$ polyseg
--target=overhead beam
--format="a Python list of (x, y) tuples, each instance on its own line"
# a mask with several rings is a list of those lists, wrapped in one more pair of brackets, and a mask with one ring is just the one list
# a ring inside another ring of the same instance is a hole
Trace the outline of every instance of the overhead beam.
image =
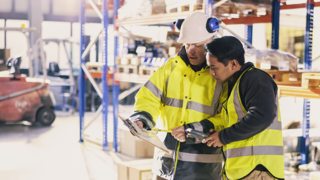
[(266, 16), (253, 17), (255, 16), (251, 17), (243, 17), (227, 19), (222, 19), (223, 22), (228, 25), (239, 24), (248, 24), (265, 23), (271, 23), (271, 15), (264, 15)]
[[(283, 3), (285, 4), (281, 5), (281, 10), (293, 9), (306, 8), (306, 3), (298, 4), (290, 4), (290, 5)], [(314, 7), (320, 7), (320, 2), (315, 2), (314, 5)]]

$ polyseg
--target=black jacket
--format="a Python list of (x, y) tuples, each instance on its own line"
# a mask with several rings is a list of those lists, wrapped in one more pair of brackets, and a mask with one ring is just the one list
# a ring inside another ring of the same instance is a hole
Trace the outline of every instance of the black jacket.
[[(272, 123), (276, 113), (278, 109), (274, 101), (278, 90), (277, 85), (270, 76), (270, 75), (263, 71), (258, 69), (254, 69), (247, 72), (242, 76), (239, 87), (240, 97), (244, 107), (248, 112), (246, 116), (241, 120), (237, 123), (232, 126), (221, 131), (219, 135), (222, 144), (228, 144), (232, 142), (247, 139), (259, 133), (268, 127)], [(254, 65), (250, 61), (241, 67), (240, 71), (236, 72), (233, 77), (233, 82), (229, 82), (228, 87), (228, 95), (229, 97), (235, 83), (244, 70)]]
[[(270, 76), (270, 75), (263, 71), (259, 69), (255, 69), (245, 72), (240, 81), (239, 90), (241, 101), (243, 105), (247, 112), (247, 115), (242, 118), (239, 122), (230, 127), (220, 131), (219, 136), (221, 143), (225, 145), (233, 142), (242, 140), (247, 139), (261, 132), (267, 128), (273, 121), (278, 109), (274, 101), (277, 95), (278, 88), (277, 85)], [(228, 83), (228, 98), (236, 82), (241, 74), (248, 68), (254, 66), (250, 61), (242, 66), (240, 70), (233, 75), (233, 81)], [(258, 170), (267, 171), (263, 166), (259, 165), (254, 169)]]

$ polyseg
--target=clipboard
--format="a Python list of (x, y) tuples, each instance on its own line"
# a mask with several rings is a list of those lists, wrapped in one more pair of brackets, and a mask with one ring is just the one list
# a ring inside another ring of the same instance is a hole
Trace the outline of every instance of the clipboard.
[(136, 124), (131, 122), (130, 120), (118, 115), (118, 116), (123, 122), (125, 126), (129, 129), (131, 133), (140, 139), (162, 150), (167, 153), (167, 154), (172, 155), (171, 150), (167, 149), (165, 145), (163, 143), (154, 132), (145, 130), (141, 130)]

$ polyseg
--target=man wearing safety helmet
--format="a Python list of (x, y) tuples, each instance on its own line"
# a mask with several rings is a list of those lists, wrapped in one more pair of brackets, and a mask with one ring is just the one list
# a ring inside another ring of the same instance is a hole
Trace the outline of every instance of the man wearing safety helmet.
[(172, 151), (173, 157), (156, 148), (154, 156), (153, 172), (155, 173), (154, 179), (196, 180), (217, 180), (222, 178), (222, 156), (220, 148), (209, 147), (198, 140), (190, 137), (186, 137), (185, 129), (188, 128), (207, 133), (213, 128), (217, 131), (221, 130), (223, 124), (218, 110), (222, 103), (224, 95), (220, 95), (223, 90), (224, 86), (216, 81), (209, 73), (209, 68), (206, 63), (204, 45), (212, 40), (215, 32), (219, 27), (218, 20), (200, 12), (196, 12), (189, 15), (184, 21), (179, 19), (176, 23), (177, 28), (181, 30), (178, 42), (185, 43), (178, 54), (169, 60), (153, 74), (151, 78), (145, 83), (136, 96), (136, 103), (134, 109), (134, 114), (130, 115), (130, 120), (134, 122), (141, 128), (150, 129), (154, 127), (156, 122), (159, 117), (163, 127), (167, 130), (172, 130), (172, 133), (167, 133), (164, 142), (167, 148)]

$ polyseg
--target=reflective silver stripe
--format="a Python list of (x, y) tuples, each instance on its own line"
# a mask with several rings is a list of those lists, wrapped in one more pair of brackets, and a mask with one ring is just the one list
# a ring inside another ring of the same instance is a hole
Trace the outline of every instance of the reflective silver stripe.
[[(191, 153), (179, 152), (178, 156), (178, 160), (183, 161), (191, 162), (206, 163), (221, 163), (222, 161), (222, 154), (193, 154)], [(164, 157), (171, 158), (173, 157), (166, 153), (164, 156)], [(173, 152), (172, 153), (173, 155)]]
[(170, 75), (169, 75), (166, 81), (165, 92), (163, 101), (164, 105), (167, 105), (168, 97), (167, 99), (168, 94), (168, 90), (167, 92), (169, 80)]
[(141, 114), (140, 113), (137, 117), (137, 118), (142, 119), (146, 121), (148, 126), (151, 128), (155, 127), (154, 126), (153, 122), (146, 117)]
[(181, 108), (183, 107), (183, 100), (172, 98), (168, 98), (167, 96), (166, 100), (165, 105), (170, 106)]
[(211, 106), (214, 110), (214, 114), (212, 115), (215, 115), (218, 107), (219, 102), (219, 98), (223, 88), (223, 85), (217, 82), (216, 81), (215, 92), (214, 90), (214, 95)]
[(154, 85), (149, 79), (145, 84), (144, 86), (152, 92), (156, 97), (161, 98), (162, 98), (163, 93), (162, 92), (159, 88)]
[(174, 59), (171, 64), (171, 73), (176, 66), (175, 61), (174, 63)]
[(274, 122), (266, 129), (280, 130), (282, 130), (282, 125), (281, 121), (278, 121), (278, 117), (277, 116), (274, 120)]
[(203, 132), (203, 127), (200, 122), (196, 122), (191, 124), (193, 125), (195, 130), (202, 132)]
[(238, 118), (237, 122), (238, 122), (245, 116), (245, 112), (242, 109), (241, 105), (240, 101), (241, 102), (239, 98), (241, 96), (238, 94), (239, 82), (241, 81), (238, 81), (234, 90), (234, 99), (233, 101), (236, 113), (237, 113)]
[[(171, 65), (171, 71), (168, 77), (167, 77), (165, 89), (165, 95), (163, 97), (162, 101), (164, 104), (165, 105), (169, 105), (167, 104), (168, 98), (168, 92), (167, 88), (168, 90), (169, 79), (172, 72), (176, 66), (174, 62), (172, 62)], [(172, 104), (171, 106), (173, 106)]]
[(277, 111), (276, 116), (273, 121), (273, 123), (266, 129), (281, 130), (282, 130), (282, 125), (281, 121), (278, 121), (278, 110), (279, 112), (278, 107), (278, 96), (277, 94), (275, 101), (276, 99)]
[(227, 158), (232, 158), (245, 156), (264, 155), (283, 155), (283, 146), (248, 146), (250, 147), (245, 147), (232, 149), (228, 149), (224, 152)]
[(191, 101), (190, 100), (187, 104), (187, 109), (195, 110), (196, 111), (210, 115), (215, 115), (217, 111), (217, 105), (219, 102), (219, 97), (222, 90), (222, 84), (221, 84), (217, 82), (215, 88), (214, 96), (212, 100), (211, 106), (206, 106), (206, 105)]

